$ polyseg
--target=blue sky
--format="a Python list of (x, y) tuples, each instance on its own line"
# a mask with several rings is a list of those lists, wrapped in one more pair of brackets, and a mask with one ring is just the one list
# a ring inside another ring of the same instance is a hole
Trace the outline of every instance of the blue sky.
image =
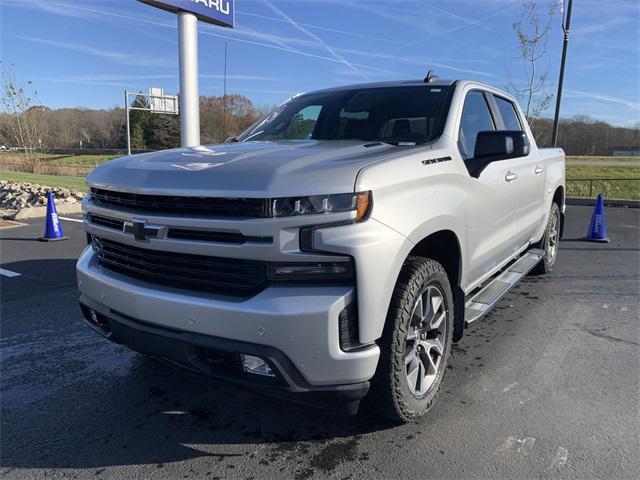
[[(224, 43), (228, 42), (228, 93), (241, 93), (260, 105), (272, 105), (296, 93), (334, 85), (395, 79), (420, 78), (432, 67), (443, 78), (470, 78), (504, 88), (510, 75), (517, 82), (523, 81), (512, 25), (523, 11), (522, 0), (296, 0), (236, 0), (236, 30), (200, 24), (200, 93), (205, 96), (222, 94)], [(14, 63), (17, 79), (34, 81), (41, 102), (51, 107), (74, 107), (109, 108), (123, 103), (123, 89), (146, 91), (151, 86), (163, 87), (169, 93), (178, 93), (176, 17), (133, 0), (0, 0), (0, 58), (6, 63)], [(636, 0), (575, 0), (562, 115), (567, 117), (582, 113), (618, 125), (631, 126), (640, 124), (640, 2)], [(562, 40), (561, 21), (559, 13), (549, 43), (550, 88), (555, 91)], [(537, 0), (544, 9), (550, 0)]]

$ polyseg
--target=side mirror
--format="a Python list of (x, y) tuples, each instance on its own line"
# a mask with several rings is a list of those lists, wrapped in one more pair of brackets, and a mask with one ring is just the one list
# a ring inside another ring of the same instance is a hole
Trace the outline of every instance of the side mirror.
[(530, 143), (524, 131), (518, 130), (503, 130), (499, 131), (480, 131), (477, 136), (472, 164), (473, 169), (470, 173), (477, 178), (484, 168), (491, 163), (496, 161), (527, 156), (530, 151)]

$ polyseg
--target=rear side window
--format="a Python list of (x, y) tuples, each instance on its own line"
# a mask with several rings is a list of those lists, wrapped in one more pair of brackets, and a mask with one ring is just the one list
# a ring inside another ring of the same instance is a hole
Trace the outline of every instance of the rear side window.
[(506, 130), (522, 130), (522, 125), (521, 125), (516, 112), (515, 107), (512, 102), (496, 96), (494, 96), (497, 106), (501, 114)]
[(458, 142), (460, 151), (464, 159), (468, 159), (473, 157), (478, 132), (495, 130), (493, 120), (487, 103), (484, 94), (480, 91), (470, 91), (467, 95), (464, 103)]

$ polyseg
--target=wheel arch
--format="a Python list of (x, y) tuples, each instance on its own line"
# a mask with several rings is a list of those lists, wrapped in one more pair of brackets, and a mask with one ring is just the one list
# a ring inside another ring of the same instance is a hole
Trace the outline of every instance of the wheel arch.
[(565, 204), (565, 190), (563, 185), (559, 185), (556, 189), (553, 196), (552, 203), (556, 203), (558, 205), (560, 212), (560, 239), (562, 239), (563, 235), (565, 220), (564, 208), (563, 207)]
[(458, 236), (453, 230), (445, 229), (431, 233), (415, 244), (408, 256), (417, 256), (431, 259), (436, 261), (441, 264), (448, 276), (453, 295), (454, 305), (454, 329), (453, 338), (456, 342), (462, 337), (464, 329), (464, 293), (460, 286), (461, 282), (463, 265), (461, 244)]
[(418, 242), (410, 251), (409, 256), (417, 256), (430, 258), (440, 263), (446, 271), (452, 286), (459, 284), (462, 272), (462, 267), (460, 241), (455, 233), (451, 230), (441, 230), (430, 234)]

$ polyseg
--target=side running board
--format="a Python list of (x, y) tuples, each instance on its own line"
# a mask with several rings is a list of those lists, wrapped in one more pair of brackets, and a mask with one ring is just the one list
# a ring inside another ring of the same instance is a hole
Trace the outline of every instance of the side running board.
[(485, 286), (466, 301), (465, 308), (465, 322), (467, 326), (483, 317), (524, 277), (544, 258), (544, 250), (538, 249), (529, 250), (501, 273), (495, 277)]

